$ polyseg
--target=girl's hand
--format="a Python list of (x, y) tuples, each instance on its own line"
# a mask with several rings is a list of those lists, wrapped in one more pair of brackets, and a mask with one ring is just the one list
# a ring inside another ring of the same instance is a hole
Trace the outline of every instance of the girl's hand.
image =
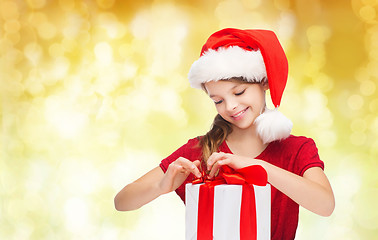
[(197, 160), (192, 162), (187, 159), (180, 157), (170, 164), (165, 174), (162, 169), (158, 166), (153, 169), (135, 181), (125, 186), (115, 197), (114, 201), (116, 209), (120, 211), (128, 211), (137, 209), (163, 194), (177, 189), (186, 179), (191, 172), (196, 176), (201, 177), (201, 174), (198, 168), (201, 162)]
[(207, 170), (211, 170), (210, 171), (209, 177), (211, 178), (215, 176), (222, 165), (226, 165), (236, 170), (245, 167), (252, 165), (257, 164), (257, 161), (255, 159), (236, 155), (227, 153), (219, 152), (215, 152), (208, 158), (207, 163)]
[(159, 184), (159, 186), (162, 192), (162, 194), (170, 192), (176, 190), (186, 179), (189, 175), (191, 173), (195, 175), (197, 177), (201, 177), (201, 174), (199, 170), (200, 162), (199, 160), (192, 162), (186, 158), (180, 157), (179, 158), (170, 164), (166, 172), (161, 180)]

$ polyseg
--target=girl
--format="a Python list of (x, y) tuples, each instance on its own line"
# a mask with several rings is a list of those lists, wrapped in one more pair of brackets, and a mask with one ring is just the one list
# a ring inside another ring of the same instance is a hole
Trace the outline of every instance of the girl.
[[(252, 30), (224, 29), (211, 35), (203, 47), (200, 58), (192, 64), (188, 77), (192, 87), (203, 89), (214, 102), (218, 114), (215, 118), (211, 129), (206, 135), (192, 139), (161, 162), (160, 166), (155, 168), (134, 182), (124, 187), (115, 198), (115, 206), (117, 210), (124, 211), (136, 209), (161, 195), (175, 190), (184, 202), (185, 196), (185, 184), (191, 181), (194, 176), (201, 177), (202, 168), (206, 169), (210, 179), (216, 175), (221, 166), (226, 165), (236, 170), (251, 165), (261, 165), (268, 173), (268, 182), (272, 185), (271, 232), (272, 239), (294, 239), (298, 222), (299, 205), (322, 216), (329, 216), (333, 212), (335, 203), (333, 193), (329, 182), (323, 171), (324, 165), (320, 159), (314, 141), (309, 138), (290, 135), (292, 123), (277, 110), (287, 81), (288, 67), (286, 56), (275, 34), (266, 30)], [(273, 104), (276, 108), (272, 110), (266, 109), (265, 92), (269, 89)]]

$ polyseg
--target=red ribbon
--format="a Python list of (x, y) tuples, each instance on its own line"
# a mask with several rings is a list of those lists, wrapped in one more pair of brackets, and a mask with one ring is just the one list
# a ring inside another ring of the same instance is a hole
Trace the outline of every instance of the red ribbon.
[(252, 184), (261, 186), (265, 186), (267, 183), (267, 174), (264, 168), (258, 165), (253, 165), (235, 171), (231, 168), (223, 165), (217, 177), (213, 179), (209, 179), (207, 175), (203, 172), (202, 177), (193, 181), (192, 184), (205, 183), (200, 186), (198, 209), (197, 234), (197, 240), (213, 240), (213, 221), (214, 199), (214, 187), (221, 184), (226, 184), (243, 185), (240, 220), (240, 240), (245, 240), (256, 239), (256, 211), (254, 190)]

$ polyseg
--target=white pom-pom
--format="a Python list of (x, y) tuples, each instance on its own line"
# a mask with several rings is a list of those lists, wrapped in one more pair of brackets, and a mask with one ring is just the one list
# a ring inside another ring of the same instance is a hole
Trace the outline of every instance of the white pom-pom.
[(280, 112), (277, 109), (271, 110), (266, 107), (265, 111), (256, 118), (254, 123), (256, 124), (257, 132), (263, 141), (264, 144), (269, 143), (273, 141), (280, 140), (284, 139), (290, 136), (291, 130), (293, 126), (292, 122)]

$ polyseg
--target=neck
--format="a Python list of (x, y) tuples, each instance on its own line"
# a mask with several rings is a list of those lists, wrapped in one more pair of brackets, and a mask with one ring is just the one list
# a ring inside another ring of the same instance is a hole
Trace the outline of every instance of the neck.
[(260, 154), (267, 146), (269, 144), (264, 144), (261, 139), (257, 134), (255, 127), (253, 125), (253, 127), (246, 129), (244, 129), (234, 128), (232, 132), (227, 138), (227, 142), (234, 154), (237, 154), (249, 156), (256, 156)]
[(241, 141), (246, 140), (253, 140), (258, 142), (259, 141), (263, 142), (262, 141), (258, 135), (256, 130), (256, 126), (254, 125), (246, 129), (242, 129), (238, 128), (233, 125), (232, 127), (233, 129), (231, 133), (228, 138), (235, 139), (240, 139)]

